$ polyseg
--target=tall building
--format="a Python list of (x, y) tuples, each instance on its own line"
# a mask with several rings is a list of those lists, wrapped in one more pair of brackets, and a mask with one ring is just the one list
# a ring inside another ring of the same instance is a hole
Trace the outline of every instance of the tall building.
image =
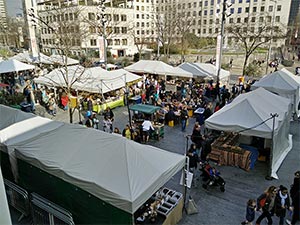
[(292, 0), (291, 2), (290, 9), (289, 20), (288, 24), (291, 25), (294, 23), (298, 13), (299, 13), (300, 9), (300, 0)]
[[(121, 1), (111, 0), (106, 0), (104, 4), (105, 8), (99, 8), (99, 0), (77, 0), (67, 1), (41, 0), (37, 2), (37, 8), (39, 17), (42, 22), (40, 30), (42, 50), (51, 53), (57, 50), (56, 44), (63, 39), (55, 36), (55, 33), (61, 33), (64, 26), (68, 25), (75, 35), (71, 41), (73, 42), (71, 52), (76, 55), (83, 53), (92, 54), (96, 56), (101, 47), (100, 40), (104, 34), (107, 41), (107, 48), (115, 57), (128, 55), (132, 55), (142, 49), (147, 49), (149, 44), (156, 41), (152, 16), (153, 8), (153, 0), (125, 0)], [(103, 25), (101, 19), (101, 14), (105, 14), (105, 31)], [(57, 27), (56, 31), (48, 27)]]
[(7, 11), (6, 4), (5, 0), (0, 0), (0, 24), (7, 24)]

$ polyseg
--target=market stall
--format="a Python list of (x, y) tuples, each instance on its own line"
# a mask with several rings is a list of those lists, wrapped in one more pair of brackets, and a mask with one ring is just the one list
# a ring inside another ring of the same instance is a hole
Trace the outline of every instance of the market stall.
[(145, 117), (150, 117), (154, 130), (151, 134), (150, 138), (152, 138), (158, 140), (164, 137), (164, 124), (159, 122), (159, 119), (156, 114), (161, 108), (162, 107), (152, 105), (140, 104), (130, 105), (129, 109), (136, 113), (134, 113), (133, 121), (134, 121), (138, 128), (143, 122)]
[[(142, 145), (118, 135), (111, 134), (77, 125), (60, 123), (45, 119), (40, 120), (34, 114), (27, 114), (15, 109), (0, 105), (0, 112), (10, 112), (8, 113), (0, 113), (1, 138), (0, 143), (1, 168), (10, 169), (15, 165), (13, 173), (18, 185), (20, 185), (29, 192), (34, 192), (70, 211), (76, 224), (135, 224), (136, 219), (142, 214), (136, 215), (140, 208), (149, 200), (160, 201), (160, 205), (155, 203), (154, 214), (166, 214), (162, 222), (171, 220), (170, 225), (181, 218), (182, 203), (180, 193), (164, 193), (161, 197), (156, 194), (159, 188), (164, 186), (167, 181), (183, 168), (185, 161), (185, 156), (173, 153), (148, 145)], [(41, 132), (24, 125), (30, 120), (36, 121), (35, 128), (41, 126)], [(18, 162), (14, 165), (8, 161), (12, 158)], [(15, 129), (20, 130), (17, 134), (11, 131)]]
[(236, 166), (241, 168), (247, 171), (250, 170), (251, 158), (251, 152), (242, 148), (238, 146), (239, 134), (235, 133), (224, 133), (224, 134), (220, 136), (212, 143), (211, 147), (212, 147), (211, 151), (208, 155), (207, 158), (216, 161), (219, 165), (223, 165)]
[(269, 149), (270, 161), (270, 176), (277, 179), (278, 177), (276, 173), (284, 159), (292, 147), (291, 136), (289, 133), (289, 127), (291, 116), (291, 103), (285, 98), (272, 93), (260, 87), (259, 89), (240, 95), (233, 100), (230, 104), (226, 105), (207, 119), (205, 123), (206, 128), (228, 132), (237, 132), (245, 136), (251, 136), (265, 138), (264, 149)]

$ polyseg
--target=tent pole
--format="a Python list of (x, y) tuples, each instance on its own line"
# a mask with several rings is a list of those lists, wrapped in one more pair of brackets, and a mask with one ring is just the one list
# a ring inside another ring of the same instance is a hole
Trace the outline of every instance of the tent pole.
[(271, 145), (270, 151), (269, 164), (269, 169), (268, 174), (265, 178), (266, 180), (270, 180), (274, 179), (272, 177), (272, 166), (273, 156), (274, 140), (274, 135), (275, 125), (275, 121), (276, 117), (280, 116), (276, 113), (271, 113), (270, 115), (273, 120), (272, 128)]
[(183, 180), (184, 178), (183, 183), (184, 190), (183, 199), (184, 202), (183, 207), (183, 211), (184, 209), (186, 213), (187, 211), (186, 205), (187, 193), (187, 184), (188, 186), (187, 181), (188, 177), (187, 176), (189, 171), (189, 167), (188, 150), (189, 137), (190, 136), (186, 135), (186, 148), (185, 153), (186, 157), (185, 164), (183, 172), (184, 172), (183, 175), (184, 173)]

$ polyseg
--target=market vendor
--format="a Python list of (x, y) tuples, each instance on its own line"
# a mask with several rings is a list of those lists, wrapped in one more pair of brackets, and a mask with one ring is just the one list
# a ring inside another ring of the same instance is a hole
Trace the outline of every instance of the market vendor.
[(149, 140), (151, 130), (152, 131), (154, 131), (154, 129), (150, 120), (148, 119), (150, 118), (145, 118), (144, 122), (142, 124), (143, 136), (143, 140), (144, 142), (148, 142)]

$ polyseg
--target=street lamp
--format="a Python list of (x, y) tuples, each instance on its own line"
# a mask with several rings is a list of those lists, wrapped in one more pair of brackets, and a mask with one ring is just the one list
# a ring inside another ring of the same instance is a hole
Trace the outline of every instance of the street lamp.
[(216, 58), (217, 76), (217, 84), (219, 84), (220, 80), (221, 62), (222, 57), (222, 53), (224, 34), (224, 28), (225, 24), (226, 16), (228, 17), (232, 14), (228, 14), (227, 15), (226, 10), (232, 6), (232, 3), (227, 2), (227, 0), (223, 0), (222, 7), (221, 27), (221, 32), (217, 37), (217, 47)]
[[(100, 28), (98, 28), (98, 32), (100, 36), (101, 35), (103, 39), (103, 46), (104, 56), (103, 54), (105, 67), (106, 71), (107, 69), (107, 45), (106, 28), (107, 20), (105, 12), (105, 0), (101, 0), (99, 5), (97, 7), (98, 11), (97, 15), (97, 19), (99, 23), (99, 24), (102, 28), (103, 29), (101, 33)], [(102, 57), (101, 52), (101, 43), (99, 40), (99, 55), (100, 61)]]
[(273, 32), (275, 19), (275, 12), (277, 4), (277, 0), (269, 0), (275, 3), (274, 6), (272, 19), (271, 28), (270, 40), (269, 41), (268, 51), (266, 63), (267, 64), (266, 67), (266, 74), (268, 74), (269, 61), (270, 59), (271, 49), (273, 36)]

